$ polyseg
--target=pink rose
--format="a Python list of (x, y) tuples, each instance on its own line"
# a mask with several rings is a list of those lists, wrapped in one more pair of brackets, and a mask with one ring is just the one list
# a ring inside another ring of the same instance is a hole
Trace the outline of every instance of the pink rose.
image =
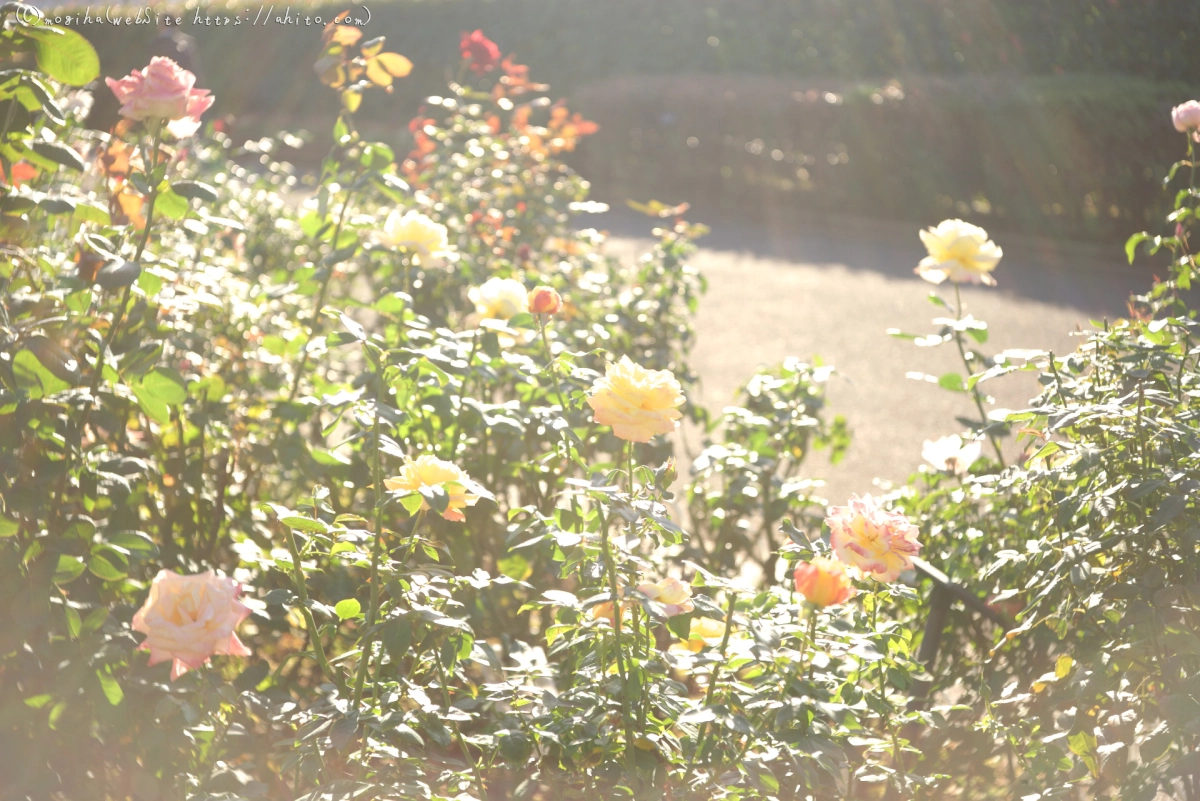
[(211, 570), (196, 575), (184, 576), (163, 568), (154, 579), (146, 602), (133, 618), (132, 627), (137, 631), (148, 635), (139, 648), (150, 652), (150, 666), (172, 659), (171, 680), (208, 662), (213, 654), (248, 656), (252, 653), (237, 637), (235, 629), (251, 612), (237, 600), (241, 592), (241, 586), (232, 579), (218, 576)]
[(194, 88), (195, 75), (167, 57), (154, 57), (145, 69), (133, 72), (119, 80), (106, 77), (106, 82), (122, 105), (120, 111), (122, 116), (137, 120), (191, 121), (191, 135), (199, 125), (200, 116), (212, 105), (214, 99), (207, 90)]
[(1173, 108), (1171, 114), (1173, 124), (1177, 131), (1184, 132), (1191, 130), (1200, 129), (1200, 103), (1195, 100), (1190, 100)]
[(893, 582), (903, 571), (914, 567), (911, 558), (922, 547), (917, 540), (918, 530), (901, 512), (885, 510), (871, 495), (862, 497), (852, 496), (847, 507), (831, 507), (826, 522), (831, 532), (830, 544), (838, 559), (881, 582)]

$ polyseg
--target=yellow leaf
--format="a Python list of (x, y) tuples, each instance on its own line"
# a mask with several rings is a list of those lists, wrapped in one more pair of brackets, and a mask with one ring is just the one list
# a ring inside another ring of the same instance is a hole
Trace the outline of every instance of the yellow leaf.
[(375, 58), (390, 75), (396, 78), (402, 78), (407, 76), (411, 72), (413, 65), (411, 61), (405, 57), (396, 53), (386, 52), (378, 54)]
[(1074, 663), (1073, 657), (1063, 654), (1056, 659), (1055, 672), (1056, 677), (1061, 679), (1068, 675), (1072, 668)]
[(342, 100), (344, 108), (351, 113), (356, 112), (362, 101), (362, 93), (356, 89), (349, 89), (342, 92)]
[(392, 75), (380, 64), (378, 58), (372, 58), (366, 62), (366, 75), (367, 79), (377, 86), (386, 87), (391, 86), (393, 79)]
[(366, 58), (370, 58), (380, 53), (385, 43), (385, 37), (381, 36), (373, 39), (363, 44), (360, 49), (361, 55)]

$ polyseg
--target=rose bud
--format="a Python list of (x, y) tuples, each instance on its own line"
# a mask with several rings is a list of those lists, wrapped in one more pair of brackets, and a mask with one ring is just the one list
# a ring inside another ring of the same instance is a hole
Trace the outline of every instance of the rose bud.
[(552, 288), (544, 286), (539, 286), (528, 293), (528, 305), (531, 313), (552, 315), (561, 311), (563, 304), (562, 298), (557, 291)]

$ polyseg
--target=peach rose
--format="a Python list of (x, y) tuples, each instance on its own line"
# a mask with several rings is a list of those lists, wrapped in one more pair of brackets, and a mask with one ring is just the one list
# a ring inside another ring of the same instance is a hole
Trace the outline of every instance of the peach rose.
[(668, 434), (675, 430), (682, 415), (676, 408), (684, 403), (681, 386), (669, 370), (652, 371), (635, 364), (625, 355), (617, 364), (610, 363), (603, 378), (597, 380), (587, 401), (594, 412), (594, 423), (612, 426), (616, 437), (629, 441), (648, 442), (655, 434)]
[[(476, 503), (479, 496), (469, 493), (463, 482), (473, 483), (467, 474), (455, 464), (437, 458), (429, 454), (424, 454), (404, 464), (399, 475), (384, 481), (385, 487), (390, 490), (409, 493), (418, 492), (423, 487), (431, 487), (442, 486), (449, 497), (447, 508), (442, 514), (444, 519), (459, 522), (466, 521), (462, 510)], [(430, 509), (428, 502), (424, 499), (420, 510), (425, 511)]]
[(925, 280), (938, 285), (948, 278), (952, 283), (971, 282), (993, 286), (997, 283), (990, 274), (1003, 255), (1001, 248), (991, 241), (984, 229), (958, 219), (943, 221), (936, 227), (920, 231), (919, 235), (927, 250), (929, 255), (921, 261), (915, 271)]
[(172, 659), (171, 680), (208, 662), (213, 654), (248, 656), (252, 653), (237, 637), (235, 629), (251, 612), (237, 600), (241, 592), (241, 586), (232, 579), (218, 576), (211, 570), (200, 574), (185, 576), (163, 568), (154, 579), (146, 602), (133, 618), (132, 629), (148, 635), (139, 648), (150, 652), (150, 666)]
[(932, 466), (938, 470), (960, 475), (965, 474), (971, 466), (981, 455), (982, 447), (979, 441), (964, 442), (959, 435), (951, 435), (934, 441), (924, 440), (921, 456)]
[(687, 650), (697, 654), (707, 646), (718, 646), (724, 637), (726, 629), (725, 622), (701, 617), (694, 617), (691, 622), (689, 630), (689, 636), (686, 645)]
[(394, 209), (386, 218), (382, 227), (376, 237), (377, 242), (391, 248), (408, 252), (414, 255), (419, 263), (441, 259), (449, 250), (447, 226), (436, 222), (427, 216), (415, 210), (402, 213), (400, 209)]
[(199, 125), (200, 117), (212, 104), (214, 99), (207, 90), (194, 88), (195, 75), (167, 57), (154, 57), (148, 66), (121, 79), (106, 78), (107, 84), (121, 104), (120, 115), (136, 120), (156, 120), (182, 123), (171, 130), (177, 135), (185, 136), (195, 132)]
[(646, 583), (640, 585), (636, 588), (649, 598), (661, 605), (664, 615), (668, 617), (691, 612), (694, 607), (691, 598), (691, 590), (689, 585), (669, 576), (654, 584)]
[(529, 311), (535, 314), (546, 314), (550, 315), (557, 314), (563, 308), (563, 300), (557, 291), (550, 287), (540, 286), (529, 292), (527, 302)]
[(1173, 124), (1177, 131), (1185, 133), (1192, 130), (1200, 129), (1200, 103), (1195, 100), (1190, 100), (1173, 108), (1171, 114)]
[(809, 603), (822, 608), (841, 604), (853, 597), (856, 593), (845, 567), (841, 562), (822, 557), (815, 557), (812, 561), (799, 564), (794, 571), (794, 579), (796, 591), (803, 595)]
[(848, 506), (831, 508), (825, 522), (831, 530), (831, 545), (839, 560), (882, 582), (892, 582), (905, 570), (912, 568), (911, 556), (915, 555), (921, 546), (917, 541), (918, 530), (903, 514), (883, 509), (871, 495), (862, 497), (852, 496)]

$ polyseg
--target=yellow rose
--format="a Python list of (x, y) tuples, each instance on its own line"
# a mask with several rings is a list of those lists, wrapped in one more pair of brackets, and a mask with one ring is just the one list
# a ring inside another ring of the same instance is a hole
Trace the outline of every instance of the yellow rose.
[(479, 287), (472, 287), (467, 294), (476, 307), (476, 318), (481, 319), (507, 320), (516, 315), (529, 311), (527, 290), (521, 282), (508, 278), (491, 278)]
[(948, 279), (954, 283), (971, 282), (993, 286), (997, 283), (990, 274), (1003, 255), (1001, 248), (991, 241), (984, 229), (958, 219), (944, 221), (934, 228), (922, 230), (919, 235), (929, 254), (919, 264), (915, 271), (924, 279), (937, 285)]
[(420, 263), (442, 257), (449, 249), (447, 228), (418, 211), (412, 210), (402, 214), (399, 208), (389, 214), (375, 240), (388, 247), (412, 253)]
[(688, 650), (697, 653), (707, 646), (718, 646), (724, 637), (726, 629), (724, 622), (702, 617), (696, 617), (691, 620), (688, 642), (686, 644)]
[(825, 522), (831, 530), (830, 544), (838, 559), (881, 582), (892, 582), (905, 570), (912, 568), (911, 558), (921, 547), (917, 540), (918, 530), (903, 513), (885, 510), (871, 495), (862, 497), (852, 496), (848, 506), (831, 508)]
[[(449, 497), (447, 508), (442, 514), (445, 519), (460, 522), (466, 520), (462, 510), (468, 506), (472, 506), (478, 501), (478, 496), (468, 492), (463, 482), (471, 482), (469, 476), (455, 464), (441, 460), (429, 454), (425, 454), (405, 463), (397, 477), (385, 479), (384, 484), (388, 490), (410, 493), (417, 492), (423, 487), (433, 487), (442, 486)], [(420, 510), (426, 511), (431, 507), (424, 499)]]
[(655, 434), (668, 434), (675, 430), (682, 415), (676, 408), (684, 403), (681, 386), (669, 370), (652, 371), (635, 364), (626, 356), (617, 363), (607, 365), (605, 377), (597, 380), (587, 401), (594, 412), (594, 421), (599, 424), (612, 426), (616, 437), (629, 441), (648, 442)]
[(966, 442), (957, 434), (933, 440), (924, 440), (922, 456), (929, 464), (938, 470), (960, 475), (965, 474), (981, 455), (981, 443), (977, 441)]
[(691, 591), (690, 586), (672, 577), (668, 577), (654, 584), (646, 583), (640, 585), (636, 588), (653, 601), (657, 602), (663, 609), (663, 614), (668, 617), (691, 612), (694, 607), (691, 598)]

